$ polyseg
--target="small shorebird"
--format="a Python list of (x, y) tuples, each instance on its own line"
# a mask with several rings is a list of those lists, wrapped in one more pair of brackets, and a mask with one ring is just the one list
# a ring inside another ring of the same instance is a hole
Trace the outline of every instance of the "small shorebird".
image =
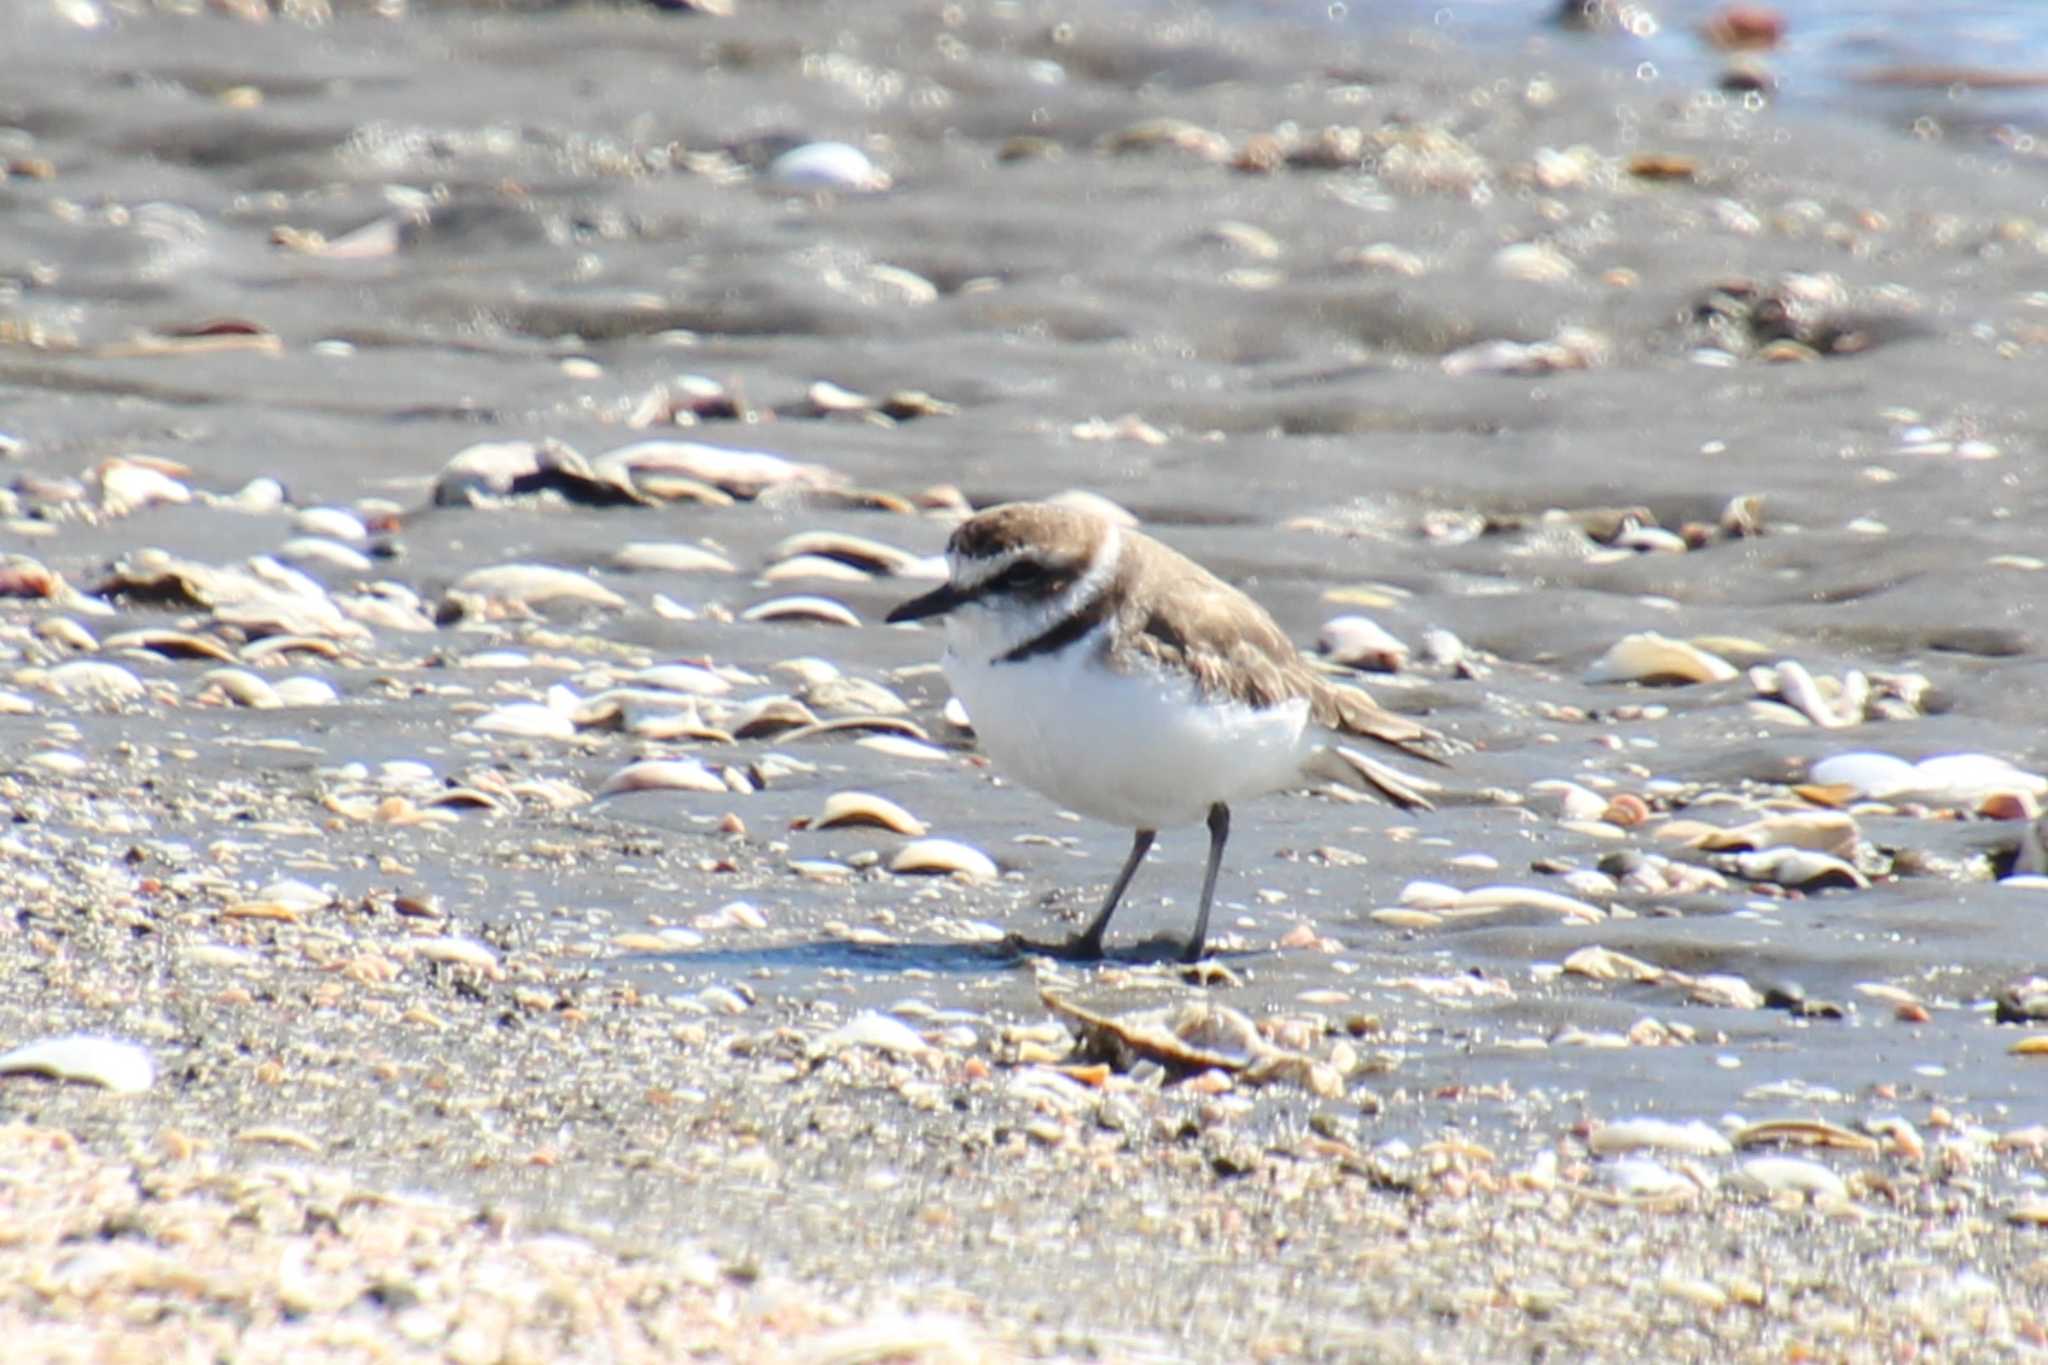
[(1054, 953), (1075, 958), (1100, 958), (1108, 921), (1161, 828), (1206, 821), (1210, 844), (1198, 915), (1183, 960), (1201, 958), (1230, 817), (1229, 803), (1319, 778), (1373, 788), (1403, 807), (1427, 808), (1434, 785), (1332, 741), (1332, 732), (1357, 736), (1413, 756), (1441, 762), (1419, 746), (1439, 739), (1430, 729), (1380, 708), (1364, 692), (1320, 677), (1261, 606), (1178, 551), (1090, 512), (1051, 503), (1014, 503), (987, 509), (957, 526), (948, 543), (949, 581), (888, 613), (891, 624), (943, 616), (948, 640), (942, 669), (969, 712), (983, 747), (1005, 771), (1068, 809), (1135, 831), (1130, 852), (1093, 922)]

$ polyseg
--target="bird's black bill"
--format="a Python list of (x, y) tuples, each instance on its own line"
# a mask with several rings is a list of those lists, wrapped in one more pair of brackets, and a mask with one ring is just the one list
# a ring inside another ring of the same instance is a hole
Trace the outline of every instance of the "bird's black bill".
[(949, 582), (928, 593), (900, 604), (887, 614), (885, 622), (892, 624), (919, 620), (948, 613), (969, 599), (958, 591)]

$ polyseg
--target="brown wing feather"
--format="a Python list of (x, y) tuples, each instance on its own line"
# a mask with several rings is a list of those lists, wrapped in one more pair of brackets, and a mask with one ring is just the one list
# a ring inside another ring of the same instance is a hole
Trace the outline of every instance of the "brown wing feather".
[[(1126, 581), (1173, 582), (1173, 611), (1169, 618), (1158, 601), (1133, 592), (1126, 597), (1124, 633), (1140, 656), (1160, 666), (1186, 668), (1204, 697), (1237, 702), (1260, 709), (1307, 697), (1316, 722), (1331, 730), (1367, 738), (1407, 754), (1442, 763), (1442, 759), (1420, 747), (1442, 738), (1422, 724), (1383, 709), (1361, 689), (1327, 682), (1309, 666), (1294, 643), (1254, 600), (1171, 548), (1138, 533), (1126, 532), (1124, 574)], [(1137, 574), (1149, 559), (1149, 573)]]

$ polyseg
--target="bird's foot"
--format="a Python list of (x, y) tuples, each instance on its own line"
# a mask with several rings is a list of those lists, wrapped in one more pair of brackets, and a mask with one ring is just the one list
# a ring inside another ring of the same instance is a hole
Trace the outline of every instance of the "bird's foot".
[(1007, 951), (1021, 955), (1038, 955), (1071, 962), (1094, 962), (1102, 960), (1104, 953), (1102, 939), (1098, 936), (1080, 935), (1058, 942), (1048, 942), (1036, 940), (1011, 932), (1002, 941), (1002, 946)]

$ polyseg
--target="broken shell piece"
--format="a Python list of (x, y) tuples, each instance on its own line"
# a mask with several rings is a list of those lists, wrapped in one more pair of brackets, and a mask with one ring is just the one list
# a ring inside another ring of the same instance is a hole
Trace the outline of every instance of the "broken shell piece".
[(621, 793), (643, 791), (691, 791), (710, 794), (730, 795), (730, 789), (722, 777), (695, 759), (649, 759), (630, 764), (608, 777), (596, 794), (600, 798)]
[(1864, 875), (1842, 859), (1808, 849), (1782, 847), (1753, 852), (1721, 855), (1712, 859), (1715, 866), (1753, 881), (1768, 882), (1801, 889), (1835, 887), (1869, 889), (1870, 883)]
[(905, 846), (890, 860), (889, 871), (901, 874), (956, 874), (973, 881), (993, 881), (999, 876), (999, 868), (987, 854), (961, 842), (942, 838), (920, 838)]
[(1532, 796), (1540, 796), (1551, 805), (1560, 819), (1587, 822), (1603, 821), (1609, 805), (1608, 799), (1577, 783), (1558, 779), (1547, 779), (1531, 784), (1529, 790)]
[(801, 594), (770, 599), (748, 608), (740, 614), (740, 619), (751, 622), (792, 620), (817, 622), (856, 628), (860, 623), (858, 616), (842, 603), (826, 597)]
[(1048, 1008), (1081, 1026), (1081, 1047), (1126, 1072), (1141, 1060), (1156, 1063), (1181, 1076), (1236, 1075), (1254, 1083), (1275, 1080), (1291, 1081), (1327, 1099), (1343, 1092), (1343, 1077), (1335, 1066), (1303, 1053), (1281, 1048), (1267, 1040), (1250, 1017), (1239, 1011), (1204, 1001), (1109, 1016), (1094, 1013), (1048, 991), (1040, 996)]
[(1755, 850), (1785, 847), (1815, 850), (1842, 858), (1854, 854), (1860, 837), (1856, 820), (1842, 811), (1815, 810), (1766, 817), (1743, 825), (1713, 831), (1690, 842), (1692, 846), (1709, 852)]
[(193, 493), (177, 476), (190, 472), (171, 462), (132, 457), (118, 457), (103, 462), (94, 473), (101, 506), (108, 515), (123, 516), (156, 504), (183, 505), (192, 502)]
[(1813, 677), (1802, 665), (1790, 660), (1781, 662), (1773, 668), (1759, 666), (1750, 670), (1749, 678), (1763, 696), (1777, 698), (1815, 724), (1831, 729), (1848, 728), (1865, 720), (1871, 696), (1870, 680), (1860, 671), (1852, 670), (1839, 679)]
[(1587, 682), (1633, 682), (1645, 684), (1686, 684), (1723, 681), (1737, 676), (1736, 669), (1724, 659), (1690, 644), (1651, 631), (1624, 636), (1592, 664), (1584, 677)]
[(828, 797), (820, 814), (813, 822), (813, 827), (820, 829), (847, 826), (874, 826), (912, 837), (925, 835), (928, 827), (897, 803), (879, 795), (858, 791), (840, 791)]
[(116, 1093), (132, 1094), (145, 1092), (153, 1085), (156, 1070), (149, 1052), (138, 1044), (84, 1035), (72, 1035), (38, 1040), (0, 1054), (0, 1074), (40, 1074), (55, 1078), (99, 1085)]

